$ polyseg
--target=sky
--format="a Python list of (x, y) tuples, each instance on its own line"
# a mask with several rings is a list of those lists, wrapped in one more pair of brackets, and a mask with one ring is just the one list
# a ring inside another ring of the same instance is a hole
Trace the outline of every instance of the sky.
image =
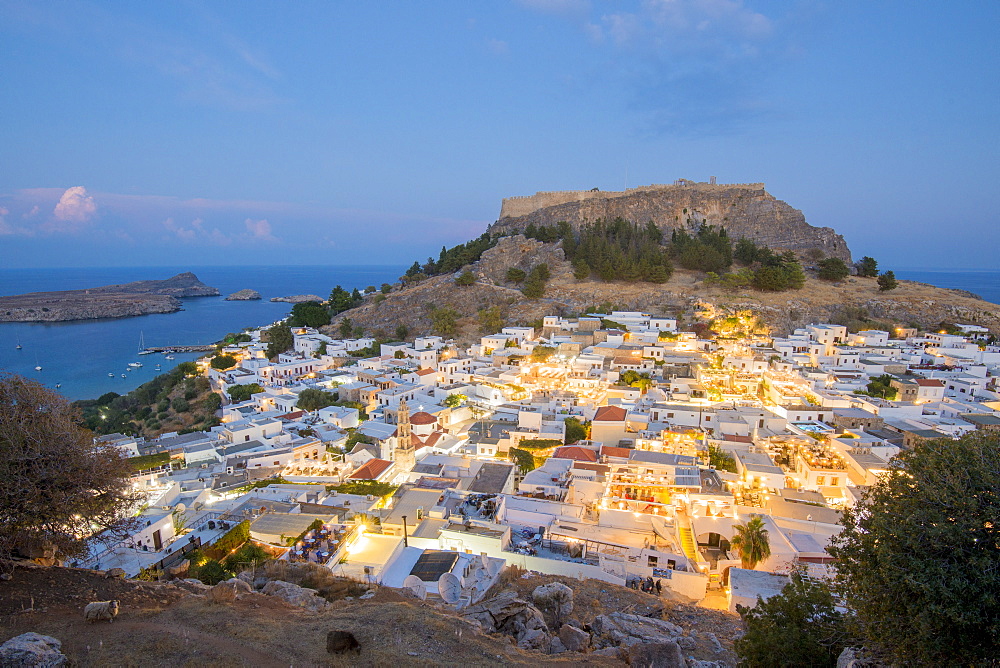
[(407, 264), (479, 235), (498, 217), (502, 198), (548, 190), (621, 188), (675, 181), (765, 182), (769, 193), (801, 210), (812, 225), (832, 227), (844, 235), (855, 256), (872, 255), (883, 267), (1000, 269), (1000, 208), (995, 204), (1000, 168), (999, 2), (701, 0), (449, 2), (13, 2), (0, 1), (0, 267), (43, 267), (304, 264)]

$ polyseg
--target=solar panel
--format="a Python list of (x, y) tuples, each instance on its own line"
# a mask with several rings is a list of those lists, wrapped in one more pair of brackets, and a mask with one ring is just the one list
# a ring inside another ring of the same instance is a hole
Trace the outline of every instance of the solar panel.
[(425, 582), (436, 582), (443, 573), (450, 572), (458, 560), (458, 553), (450, 551), (425, 551), (418, 559), (414, 566), (411, 570), (410, 574), (418, 577)]

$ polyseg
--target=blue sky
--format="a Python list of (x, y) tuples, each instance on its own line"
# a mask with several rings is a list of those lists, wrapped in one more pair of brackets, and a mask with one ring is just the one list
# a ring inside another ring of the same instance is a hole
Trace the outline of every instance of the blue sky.
[(502, 197), (559, 189), (603, 189), (717, 176), (720, 182), (764, 181), (772, 194), (803, 210), (808, 222), (842, 232), (856, 256), (872, 254), (886, 266), (999, 268), (1000, 222), (996, 200), (1000, 149), (999, 2), (652, 0), (633, 2), (534, 0), (507, 3), (187, 2), (166, 3), (0, 2), (0, 166), (0, 265), (31, 266), (262, 264), (404, 264), (480, 234), (497, 217)]

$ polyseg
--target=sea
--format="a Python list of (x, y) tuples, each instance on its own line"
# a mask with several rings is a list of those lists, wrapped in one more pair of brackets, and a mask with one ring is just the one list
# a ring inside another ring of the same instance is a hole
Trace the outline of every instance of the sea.
[[(200, 353), (176, 354), (168, 361), (163, 354), (138, 355), (140, 344), (155, 346), (210, 344), (219, 341), (228, 333), (272, 323), (288, 315), (292, 304), (271, 302), (269, 298), (299, 294), (315, 294), (325, 298), (337, 284), (349, 290), (396, 281), (405, 270), (405, 266), (241, 266), (21, 269), (0, 269), (0, 296), (30, 292), (78, 289), (150, 279), (163, 279), (190, 270), (204, 283), (220, 290), (221, 296), (184, 299), (182, 312), (127, 318), (51, 323), (0, 323), (0, 370), (25, 375), (59, 391), (71, 400), (96, 398), (110, 390), (123, 394), (184, 361), (199, 358)], [(974, 271), (906, 269), (896, 271), (897, 278), (970, 291), (993, 303), (1000, 303), (1000, 271)], [(261, 301), (225, 301), (224, 296), (244, 288), (256, 289), (263, 296)], [(141, 363), (142, 367), (130, 367), (129, 363)]]
[[(339, 266), (238, 266), (23, 269), (0, 269), (0, 295), (89, 288), (140, 280), (163, 279), (191, 270), (202, 282), (219, 290), (222, 296), (182, 299), (182, 312), (125, 318), (49, 323), (0, 323), (0, 370), (27, 376), (59, 391), (70, 400), (96, 398), (109, 391), (124, 394), (182, 362), (195, 359), (204, 353), (174, 353), (171, 361), (163, 354), (138, 355), (141, 341), (146, 347), (159, 346), (212, 344), (222, 339), (227, 333), (267, 325), (286, 317), (293, 304), (268, 301), (273, 297), (311, 293), (326, 298), (337, 284), (348, 290), (397, 281), (407, 268), (402, 266)], [(225, 301), (225, 296), (245, 288), (257, 290), (263, 298), (258, 301)]]

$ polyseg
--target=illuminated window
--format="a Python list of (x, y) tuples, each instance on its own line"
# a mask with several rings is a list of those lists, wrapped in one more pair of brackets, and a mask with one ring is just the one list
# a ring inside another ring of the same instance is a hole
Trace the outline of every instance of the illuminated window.
[(817, 476), (816, 481), (817, 481), (817, 485), (821, 486), (825, 484), (825, 476)]

